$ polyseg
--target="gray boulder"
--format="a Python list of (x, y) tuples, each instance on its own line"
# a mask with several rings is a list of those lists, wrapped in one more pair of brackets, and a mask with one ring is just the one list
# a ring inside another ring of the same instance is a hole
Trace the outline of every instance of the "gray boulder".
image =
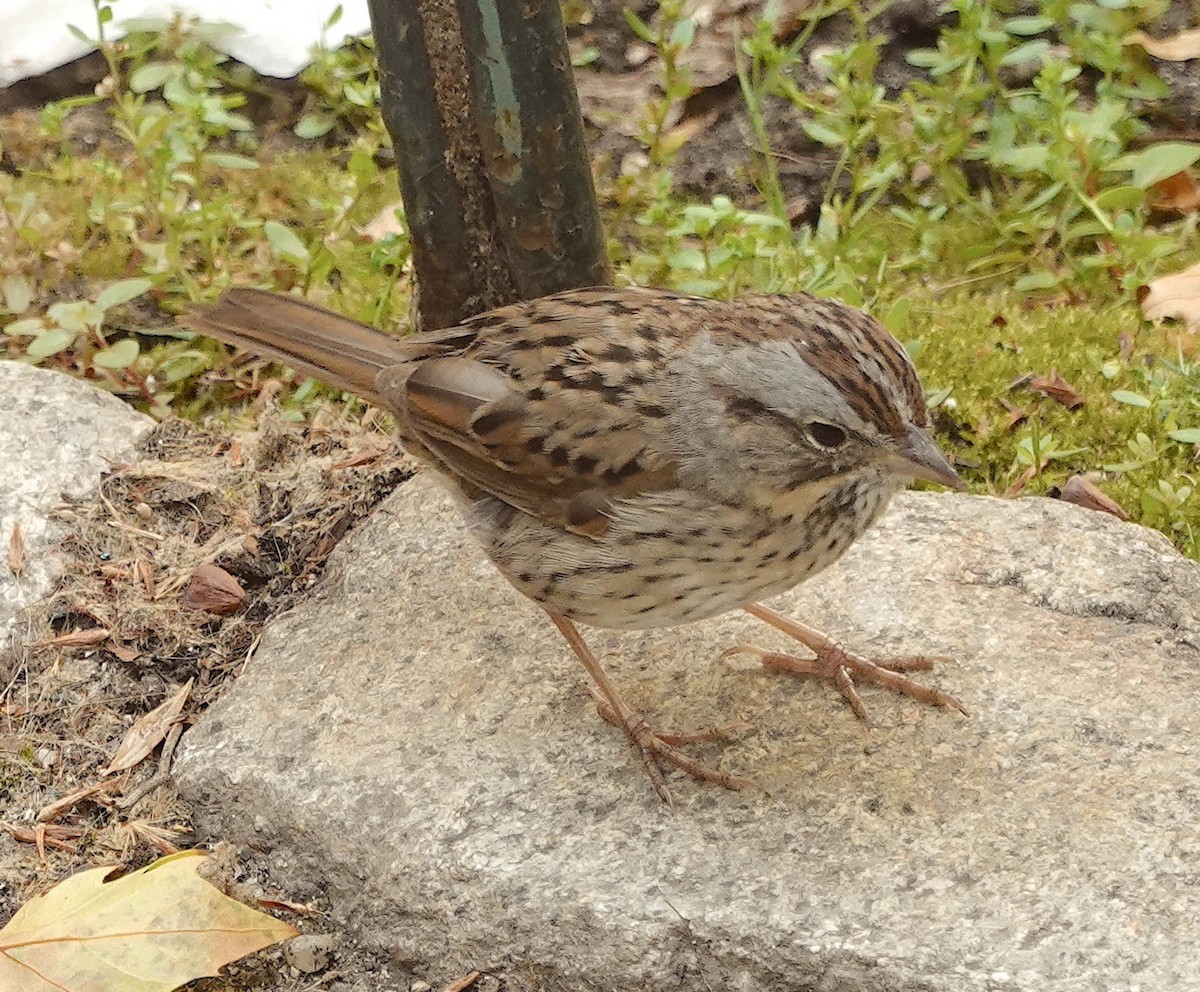
[(742, 720), (752, 728), (734, 743), (698, 749), (702, 757), (757, 780), (766, 792), (732, 793), (673, 777), (675, 811), (662, 807), (621, 734), (597, 719), (579, 665), (539, 611), (510, 589), (470, 543), (448, 501), (427, 478), (406, 485), (337, 550), (316, 596), (269, 627), (244, 676), (185, 737), (175, 770), (204, 830), (266, 852), (278, 885), (328, 894), (336, 921), (436, 988), (475, 968), (500, 974), (514, 990), (1053, 990), (1200, 988), (1200, 747), (1196, 739), (1200, 690), (1200, 570), (1151, 531), (1052, 500), (906, 494), (842, 562), (774, 604), (864, 652), (953, 654), (961, 663), (926, 676), (967, 704), (970, 719), (866, 688), (874, 725), (862, 725), (826, 685), (760, 672), (749, 659), (719, 660), (720, 651), (739, 642), (786, 648), (786, 641), (745, 614), (647, 634), (588, 633), (617, 683), (659, 728), (685, 730)]
[[(79, 497), (95, 488), (101, 474), (114, 463), (136, 460), (136, 442), (154, 424), (150, 418), (138, 413), (117, 398), (70, 376), (19, 362), (0, 362), (0, 410), (4, 410), (0, 431), (0, 573), (0, 629), (11, 630), (20, 612), (49, 593), (61, 576), (61, 565), (53, 549), (65, 531), (48, 517), (49, 512), (65, 498)], [(20, 526), (24, 545), (24, 567), (14, 576), (6, 562), (14, 523)]]

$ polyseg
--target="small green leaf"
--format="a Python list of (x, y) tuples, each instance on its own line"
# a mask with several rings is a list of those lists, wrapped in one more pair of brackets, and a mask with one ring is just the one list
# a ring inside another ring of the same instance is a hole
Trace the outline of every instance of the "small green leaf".
[(128, 368), (137, 359), (139, 352), (139, 346), (137, 341), (131, 338), (124, 338), (111, 346), (96, 353), (92, 359), (93, 365), (111, 369), (121, 369)]
[(1120, 156), (1104, 167), (1108, 170), (1127, 170), (1133, 172), (1132, 185), (1145, 189), (1184, 170), (1200, 159), (1200, 144), (1167, 142), (1154, 145), (1139, 151)]
[(179, 71), (180, 67), (172, 63), (162, 62), (151, 62), (137, 68), (131, 73), (128, 84), (131, 91), (140, 95), (160, 88)]
[(906, 60), (912, 65), (921, 68), (932, 68), (940, 64), (943, 60), (942, 54), (936, 49), (914, 49), (906, 54)]
[(900, 297), (889, 307), (886, 313), (882, 315), (881, 322), (886, 328), (894, 334), (898, 334), (909, 329), (909, 323), (912, 310), (912, 300), (908, 297)]
[(1040, 59), (1049, 52), (1050, 44), (1047, 39), (1036, 39), (1017, 46), (1006, 53), (1001, 59), (999, 65), (1004, 66), (1011, 66), (1025, 63)]
[(666, 259), (667, 265), (673, 269), (681, 270), (702, 271), (705, 267), (705, 256), (697, 249), (681, 249), (672, 254)]
[(657, 45), (657, 38), (649, 26), (629, 7), (623, 7), (622, 12), (628, 26), (635, 36), (645, 43), (651, 45)]
[(1051, 288), (1059, 283), (1060, 277), (1052, 272), (1043, 270), (1024, 275), (1015, 281), (1014, 288), (1018, 293)]
[(48, 328), (45, 320), (41, 318), (27, 318), (13, 322), (3, 327), (3, 333), (10, 336), (34, 336), (44, 333)]
[(1149, 399), (1137, 393), (1126, 390), (1116, 390), (1111, 394), (1114, 401), (1126, 405), (1141, 408), (1148, 408), (1152, 405)]
[(96, 305), (106, 311), (111, 308), (125, 303), (142, 295), (152, 286), (151, 281), (143, 278), (131, 278), (114, 283), (108, 286), (99, 293), (96, 299)]
[(1200, 428), (1185, 428), (1168, 432), (1168, 437), (1173, 440), (1183, 443), (1196, 445), (1200, 445)]
[(71, 301), (52, 304), (48, 309), (47, 315), (53, 324), (75, 333), (91, 328), (98, 328), (103, 321), (104, 309), (90, 301)]
[(1099, 193), (1095, 198), (1096, 205), (1104, 211), (1113, 212), (1140, 207), (1146, 198), (1146, 190), (1136, 186), (1120, 186), (1107, 189)]
[(1004, 28), (1010, 35), (1027, 36), (1039, 34), (1050, 29), (1054, 24), (1052, 19), (1042, 16), (1023, 16), (1011, 18), (1004, 22)]
[(260, 168), (258, 162), (250, 158), (229, 153), (211, 152), (204, 155), (205, 162), (220, 167), (233, 170), (252, 170)]
[(1001, 154), (999, 158), (1003, 163), (1020, 172), (1040, 170), (1044, 169), (1049, 159), (1049, 149), (1039, 145), (1030, 145), (1013, 148)]
[(310, 256), (308, 249), (300, 239), (291, 229), (276, 221), (271, 220), (264, 223), (264, 233), (268, 241), (276, 252), (280, 255), (305, 263), (309, 262)]
[(5, 309), (12, 314), (20, 314), (25, 312), (32, 303), (33, 295), (33, 288), (31, 282), (25, 275), (13, 274), (4, 278), (2, 287)]
[(670, 43), (681, 49), (685, 49), (689, 47), (694, 39), (696, 26), (695, 21), (690, 17), (681, 17), (675, 24), (671, 32)]
[(53, 328), (44, 332), (32, 341), (25, 353), (30, 357), (39, 360), (53, 355), (71, 346), (75, 342), (76, 333), (60, 328)]
[(304, 115), (298, 120), (293, 129), (295, 134), (302, 139), (310, 140), (326, 135), (334, 126), (335, 120), (332, 116), (325, 114), (311, 113)]
[(836, 146), (844, 143), (844, 138), (834, 130), (821, 123), (810, 121), (804, 121), (801, 126), (808, 136), (822, 145), (831, 146)]

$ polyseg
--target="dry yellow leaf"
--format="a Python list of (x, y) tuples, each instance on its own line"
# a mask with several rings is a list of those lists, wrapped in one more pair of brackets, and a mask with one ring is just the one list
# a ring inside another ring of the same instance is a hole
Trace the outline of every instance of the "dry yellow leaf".
[(206, 854), (190, 849), (161, 859), (147, 867), (111, 882), (104, 881), (113, 869), (105, 867), (80, 872), (22, 906), (0, 933), (0, 989), (40, 992), (167, 992), (197, 978), (216, 976), (223, 965), (298, 933), (291, 926), (229, 898), (195, 873)]
[(1179, 272), (1159, 278), (1148, 285), (1148, 291), (1140, 303), (1146, 319), (1155, 320), (1174, 318), (1184, 321), (1187, 331), (1191, 333), (1200, 332), (1200, 263)]

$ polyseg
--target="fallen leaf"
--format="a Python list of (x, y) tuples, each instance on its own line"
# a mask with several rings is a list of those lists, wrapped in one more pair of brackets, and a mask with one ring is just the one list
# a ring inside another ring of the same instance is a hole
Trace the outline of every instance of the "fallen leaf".
[(1141, 302), (1143, 313), (1147, 319), (1154, 321), (1170, 318), (1183, 320), (1188, 332), (1200, 332), (1200, 262), (1180, 272), (1159, 278), (1149, 284), (1147, 292)]
[(198, 567), (193, 573), (184, 594), (183, 603), (184, 608), (201, 610), (218, 615), (225, 615), (241, 607), (245, 601), (245, 593), (240, 584), (230, 573), (216, 565), (209, 564)]
[(32, 643), (32, 647), (64, 647), (69, 648), (94, 646), (102, 643), (109, 638), (111, 631), (103, 627), (99, 627), (76, 631)]
[(1040, 392), (1073, 410), (1085, 404), (1085, 398), (1062, 378), (1055, 369), (1047, 376), (1034, 377), (1029, 383), (1029, 388), (1035, 391)]
[(1009, 419), (1006, 427), (1010, 430), (1014, 428), (1027, 419), (1028, 413), (1022, 408), (1017, 406), (1002, 396), (999, 400), (1000, 404), (1009, 414)]
[(155, 596), (155, 589), (154, 570), (152, 564), (148, 561), (140, 558), (136, 563), (136, 569), (146, 595), (152, 600)]
[(133, 767), (146, 758), (166, 736), (172, 724), (176, 722), (195, 680), (190, 678), (179, 690), (157, 707), (141, 716), (128, 731), (106, 768), (100, 774), (107, 775)]
[(108, 651), (120, 660), (126, 663), (131, 663), (137, 660), (141, 656), (141, 652), (128, 644), (114, 642), (110, 642), (106, 647)]
[(482, 972), (478, 971), (472, 971), (447, 986), (444, 992), (464, 992), (478, 981), (482, 976)]
[(357, 450), (344, 459), (330, 464), (330, 470), (341, 470), (365, 465), (376, 461), (390, 450), (391, 444), (385, 438), (370, 438)]
[(142, 992), (168, 992), (193, 979), (217, 976), (221, 967), (252, 952), (297, 935), (295, 928), (229, 898), (195, 873), (207, 855), (191, 849), (160, 859), (147, 867), (110, 882), (111, 866), (79, 872), (22, 906), (0, 933), (0, 988), (32, 992), (105, 992), (135, 988)]
[(1200, 187), (1190, 169), (1184, 170), (1166, 178), (1155, 184), (1152, 188), (1154, 195), (1150, 206), (1155, 210), (1183, 215), (1200, 211)]
[(1118, 504), (1094, 485), (1082, 476), (1077, 475), (1071, 477), (1062, 487), (1060, 496), (1062, 500), (1090, 509), (1108, 513), (1124, 521), (1129, 519), (1129, 514)]
[(1185, 30), (1165, 38), (1157, 39), (1140, 30), (1132, 32), (1123, 39), (1124, 45), (1140, 45), (1150, 56), (1166, 61), (1185, 61), (1200, 58), (1200, 28)]
[(136, 841), (155, 848), (163, 855), (176, 854), (181, 849), (174, 843), (184, 831), (180, 828), (165, 828), (143, 820), (131, 820), (121, 825), (125, 831)]
[(40, 810), (36, 818), (39, 823), (48, 823), (57, 819), (66, 812), (72, 809), (81, 802), (105, 791), (112, 786), (113, 782), (99, 782), (77, 790), (47, 805)]
[(374, 243), (392, 235), (400, 235), (404, 233), (404, 226), (397, 216), (397, 212), (400, 207), (400, 203), (393, 203), (383, 208), (363, 225), (357, 228), (358, 233)]
[(7, 556), (7, 564), (10, 571), (14, 576), (19, 577), (24, 568), (25, 557), (23, 535), (19, 522), (14, 521), (12, 528)]
[[(16, 841), (35, 844), (41, 859), (45, 861), (45, 850), (47, 846), (63, 850), (73, 851), (75, 847), (74, 841), (83, 836), (87, 831), (81, 828), (55, 824), (38, 823), (33, 829), (11, 825), (5, 825)], [(2, 983), (4, 974), (3, 967), (4, 941), (5, 931), (0, 930), (0, 988), (7, 989)]]

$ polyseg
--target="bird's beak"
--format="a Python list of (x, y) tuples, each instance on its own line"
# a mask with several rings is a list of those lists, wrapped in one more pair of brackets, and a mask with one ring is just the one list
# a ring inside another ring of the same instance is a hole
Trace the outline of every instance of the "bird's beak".
[(928, 434), (920, 428), (912, 427), (900, 445), (900, 462), (897, 466), (897, 470), (914, 478), (938, 483), (957, 490), (964, 489), (962, 481), (941, 450)]

